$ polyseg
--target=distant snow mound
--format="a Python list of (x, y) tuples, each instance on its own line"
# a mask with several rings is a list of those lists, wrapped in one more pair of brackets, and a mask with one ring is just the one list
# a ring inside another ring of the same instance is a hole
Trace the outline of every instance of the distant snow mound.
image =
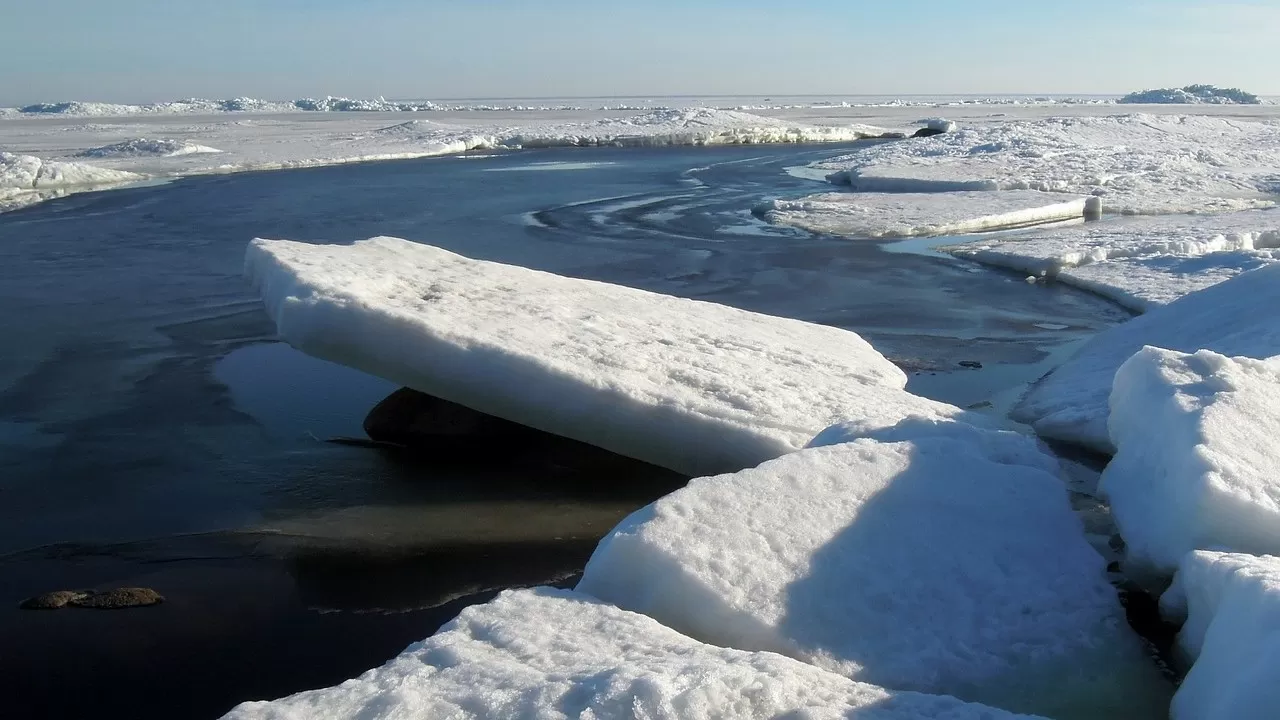
[(416, 119), (374, 130), (371, 134), (382, 135), (419, 135), (426, 132), (435, 132), (445, 128), (446, 126), (439, 123), (424, 119)]
[(292, 103), (297, 109), (305, 111), (330, 112), (373, 112), (420, 111), (435, 110), (439, 107), (432, 102), (413, 103), (390, 102), (381, 97), (371, 100), (364, 100), (329, 96), (322, 99), (307, 98), (296, 100)]
[(1178, 88), (1170, 88), (1147, 90), (1131, 93), (1116, 101), (1122, 104), (1260, 104), (1261, 100), (1258, 96), (1236, 88), (1219, 88), (1213, 85), (1196, 84)]
[(173, 157), (196, 154), (218, 153), (222, 151), (215, 148), (180, 140), (136, 138), (83, 151), (77, 157), (109, 158), (136, 157)]

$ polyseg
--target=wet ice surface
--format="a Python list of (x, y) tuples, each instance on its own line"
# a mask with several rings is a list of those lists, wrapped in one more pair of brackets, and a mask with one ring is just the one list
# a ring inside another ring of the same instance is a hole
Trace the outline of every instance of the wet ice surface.
[[(796, 197), (814, 192), (814, 183), (783, 171), (851, 148), (834, 146), (645, 150), (562, 150), (203, 178), (157, 187), (78, 195), (0, 217), (0, 444), (0, 636), (6, 640), (0, 671), (18, 690), (18, 712), (39, 702), (50, 716), (130, 710), (134, 716), (211, 716), (240, 701), (330, 684), (381, 663), (496, 587), (564, 580), (580, 569), (598, 539), (627, 513), (682, 482), (667, 471), (616, 458), (559, 456), (534, 449), (499, 462), (473, 458), (412, 459), (318, 442), (316, 438), (357, 434), (363, 414), (392, 388), (377, 379), (313, 360), (275, 343), (270, 322), (241, 277), (244, 244), (255, 235), (344, 242), (382, 234), (421, 240), (461, 253), (853, 329), (909, 371), (913, 391), (956, 404), (1003, 403), (1081, 340), (1128, 315), (1094, 296), (1062, 286), (1028, 285), (1018, 276), (928, 254), (885, 253), (877, 242), (856, 243), (763, 224), (748, 212), (762, 197)], [(154, 586), (171, 600), (159, 608), (120, 615), (17, 612), (21, 598), (55, 588)], [(144, 678), (160, 689), (138, 706), (135, 683)]]

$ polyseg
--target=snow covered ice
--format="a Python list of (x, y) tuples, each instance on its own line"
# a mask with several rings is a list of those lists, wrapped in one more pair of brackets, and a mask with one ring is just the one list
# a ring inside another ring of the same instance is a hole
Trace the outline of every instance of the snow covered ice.
[(386, 720), (435, 719), (519, 720), (657, 718), (692, 720), (833, 720), (856, 717), (862, 720), (1013, 720), (1027, 717), (942, 696), (888, 690), (851, 680), (776, 654), (728, 649), (699, 643), (647, 618), (572, 592), (543, 588), (504, 592), (488, 604), (469, 607), (436, 634), (380, 667), (334, 687), (301, 693), (272, 702), (248, 702), (232, 710), (224, 720), (352, 720), (377, 717)]
[(1103, 117), (1071, 117), (972, 125), (940, 136), (880, 145), (814, 165), (830, 172), (831, 181), (869, 192), (927, 192), (973, 190), (989, 191), (1023, 189), (1099, 196), (1105, 212), (1132, 214), (1221, 211), (1275, 206), (1276, 168), (1280, 166), (1280, 123), (1208, 117), (1135, 114)]
[(1086, 342), (1070, 359), (1032, 386), (1012, 411), (1013, 419), (1032, 425), (1040, 436), (1078, 443), (1107, 454), (1114, 449), (1108, 433), (1109, 402), (1113, 381), (1120, 366), (1146, 345), (1186, 352), (1208, 349), (1229, 356), (1264, 358), (1280, 355), (1280, 317), (1267, 309), (1280, 306), (1280, 264), (1271, 264), (1190, 294), (1103, 332)]
[(1060, 718), (1162, 718), (1170, 691), (1126, 624), (1114, 590), (1104, 578), (1104, 559), (1088, 544), (1050, 457), (1040, 453), (1035, 440), (1013, 432), (982, 431), (960, 424), (911, 419), (894, 428), (845, 427), (831, 431), (823, 441), (859, 440), (803, 450), (735, 474), (701, 478), (631, 515), (600, 543), (576, 589), (654, 618), (699, 640), (722, 646), (778, 652), (858, 680), (895, 688), (947, 694), (1008, 709)]
[(282, 338), (303, 352), (364, 371), (474, 409), (689, 474), (733, 471), (801, 448), (821, 429), (846, 417), (858, 417), (886, 428), (909, 416), (963, 419), (992, 426), (1001, 420), (905, 393), (906, 375), (853, 332), (633, 289), (467, 258), (433, 247), (393, 238), (376, 238), (345, 247), (257, 239), (248, 248), (245, 268), (259, 289)]
[(1146, 346), (1117, 371), (1111, 396), (1110, 434), (1117, 453), (1103, 472), (1099, 488), (1111, 505), (1113, 516), (1126, 544), (1128, 564), (1171, 575), (1187, 552), (1198, 549), (1226, 549), (1243, 552), (1280, 554), (1280, 430), (1280, 359), (1229, 358), (1206, 349), (1190, 354)]
[(1199, 551), (1184, 557), (1174, 584), (1161, 599), (1162, 610), (1170, 619), (1186, 621), (1178, 637), (1179, 650), (1193, 665), (1174, 698), (1171, 710), (1172, 720), (1267, 720), (1275, 717), (1280, 703), (1280, 557)]
[(974, 239), (970, 242), (938, 248), (956, 256), (1033, 275), (1052, 278), (1104, 295), (1132, 309), (1142, 312), (1280, 259), (1280, 210), (1260, 210), (1211, 215), (1186, 215), (1129, 218)]
[(986, 231), (1048, 222), (1083, 219), (1096, 199), (1027, 190), (1001, 192), (968, 191), (941, 193), (861, 193), (839, 192), (818, 194), (794, 200), (773, 200), (758, 206), (755, 212), (773, 223), (798, 227), (811, 232), (856, 238), (892, 238), (945, 235)]
[(35, 156), (0, 152), (0, 211), (17, 208), (75, 188), (89, 189), (141, 180), (141, 176), (133, 173), (102, 168), (83, 163), (60, 161), (47, 161)]

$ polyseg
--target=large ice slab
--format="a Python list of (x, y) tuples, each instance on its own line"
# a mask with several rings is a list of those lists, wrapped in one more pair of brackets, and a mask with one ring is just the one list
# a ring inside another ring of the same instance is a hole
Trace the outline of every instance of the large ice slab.
[(358, 369), (471, 408), (689, 474), (734, 471), (803, 447), (819, 430), (846, 417), (865, 418), (883, 428), (909, 416), (962, 417), (988, 425), (998, 420), (905, 393), (906, 375), (852, 332), (732, 308), (467, 258), (433, 247), (393, 238), (376, 238), (347, 246), (256, 240), (248, 248), (245, 264), (284, 340), (306, 353)]
[(1224, 549), (1261, 554), (1280, 554), (1280, 446), (1280, 359), (1229, 358), (1205, 349), (1192, 354), (1146, 347), (1124, 363), (1116, 374), (1111, 398), (1110, 433), (1117, 452), (1102, 474), (1099, 489), (1109, 501), (1131, 565), (1172, 575), (1184, 555), (1195, 549)]
[(779, 655), (722, 648), (699, 643), (647, 618), (572, 592), (543, 588), (505, 592), (488, 604), (467, 608), (439, 633), (411, 647), (385, 665), (334, 687), (300, 693), (277, 701), (244, 703), (231, 711), (223, 720), (356, 720), (361, 718), (483, 720), (555, 719), (620, 720), (639, 718), (694, 720), (835, 720), (854, 717), (864, 720), (1013, 720), (1026, 717), (948, 697), (893, 691), (854, 681)]
[(936, 137), (881, 145), (816, 165), (831, 172), (831, 181), (851, 185), (858, 191), (910, 192), (1027, 189), (1099, 196), (1106, 212), (1146, 214), (1226, 210), (1275, 206), (1276, 171), (1280, 166), (1280, 123), (1207, 117), (1135, 115), (1081, 118), (1055, 118), (971, 126)]
[(1108, 432), (1109, 399), (1116, 372), (1123, 363), (1146, 345), (1188, 352), (1205, 349), (1231, 356), (1262, 358), (1280, 355), (1280, 316), (1265, 309), (1280, 305), (1280, 264), (1270, 264), (1191, 294), (1103, 332), (1086, 342), (1070, 359), (1032, 386), (1011, 412), (1014, 419), (1030, 424), (1041, 436), (1078, 443), (1104, 453), (1114, 451)]
[(1175, 720), (1265, 720), (1275, 717), (1280, 703), (1280, 557), (1198, 551), (1184, 558), (1173, 585), (1161, 599), (1162, 611), (1172, 619), (1185, 621), (1178, 638), (1179, 647), (1186, 659), (1194, 663), (1174, 698), (1170, 716)]
[(794, 200), (773, 200), (756, 207), (755, 212), (773, 223), (798, 227), (811, 232), (857, 238), (891, 238), (944, 235), (987, 231), (1050, 222), (1085, 218), (1087, 207), (1097, 199), (1025, 190), (995, 193), (978, 191), (943, 193), (822, 193)]
[(1102, 294), (1135, 310), (1145, 311), (1244, 272), (1280, 259), (1280, 210), (1258, 210), (1212, 215), (1124, 218), (1070, 227), (1035, 230), (1011, 235), (979, 238), (964, 244), (939, 248), (953, 255), (1038, 276), (1052, 278)]
[(688, 635), (717, 645), (782, 653), (859, 680), (889, 687), (935, 693), (1058, 718), (1163, 718), (1169, 691), (1126, 624), (1115, 592), (1104, 577), (1104, 561), (1087, 542), (1059, 478), (1047, 471), (1053, 460), (1039, 453), (1034, 439), (1006, 431), (975, 442), (972, 427), (910, 421), (893, 430), (835, 429), (821, 441), (838, 441), (864, 433), (878, 437), (807, 449), (735, 474), (703, 478), (633, 514), (601, 542), (577, 589), (649, 616)]

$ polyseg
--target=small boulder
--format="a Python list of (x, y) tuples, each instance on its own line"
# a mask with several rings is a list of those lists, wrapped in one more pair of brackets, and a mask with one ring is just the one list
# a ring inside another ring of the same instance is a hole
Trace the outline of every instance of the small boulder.
[(20, 604), (20, 609), (33, 610), (48, 610), (59, 609), (87, 597), (89, 593), (82, 591), (73, 591), (61, 590), (42, 594), (34, 597), (29, 598)]
[(982, 369), (983, 367), (982, 363), (978, 361), (966, 360), (958, 361), (958, 365), (963, 368), (974, 369)]
[(938, 135), (945, 134), (945, 130), (932, 127), (923, 127), (914, 132), (911, 137), (916, 138), (930, 137)]

